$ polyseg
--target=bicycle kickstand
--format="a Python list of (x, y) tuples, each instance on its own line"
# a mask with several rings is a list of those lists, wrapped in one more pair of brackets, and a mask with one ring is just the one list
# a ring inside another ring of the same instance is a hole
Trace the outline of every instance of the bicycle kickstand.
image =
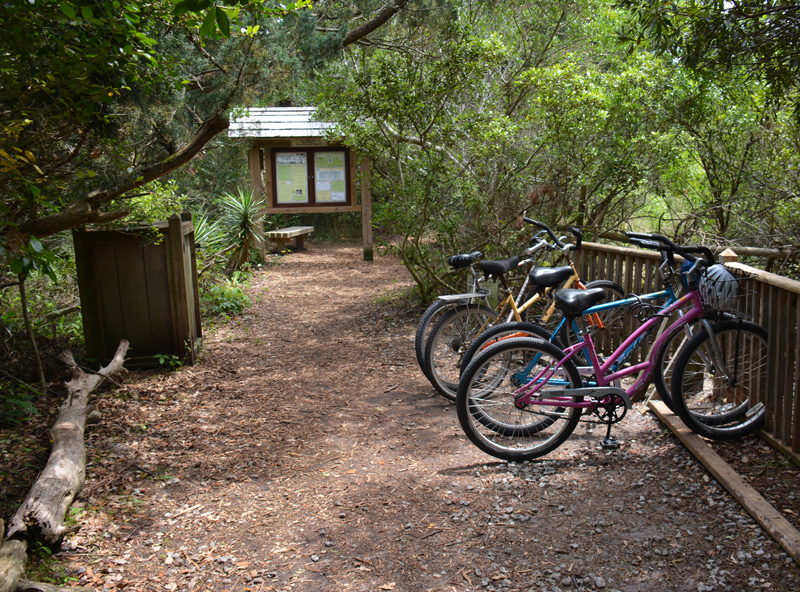
[(605, 438), (601, 441), (601, 447), (603, 450), (607, 450), (611, 451), (619, 449), (620, 445), (619, 440), (615, 437), (611, 435), (611, 431), (612, 421), (607, 421), (607, 429)]

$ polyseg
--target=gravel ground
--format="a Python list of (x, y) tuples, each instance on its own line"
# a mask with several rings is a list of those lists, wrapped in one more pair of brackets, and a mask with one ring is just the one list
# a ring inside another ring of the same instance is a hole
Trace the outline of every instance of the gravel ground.
[[(251, 293), (255, 306), (246, 315), (208, 332), (200, 363), (171, 373), (134, 373), (119, 390), (98, 402), (104, 421), (90, 435), (88, 484), (82, 499), (81, 531), (69, 538), (62, 556), (76, 585), (89, 585), (98, 590), (337, 591), (662, 591), (800, 590), (800, 569), (653, 416), (631, 411), (614, 432), (624, 443), (614, 454), (598, 449), (604, 431), (582, 424), (566, 444), (542, 460), (524, 464), (501, 463), (479, 452), (460, 431), (453, 407), (435, 394), (416, 366), (412, 343), (419, 310), (398, 312), (395, 297), (412, 285), (402, 265), (388, 257), (364, 264), (359, 246), (311, 244), (308, 251), (290, 254), (258, 274)], [(743, 454), (762, 449), (758, 440), (749, 439), (738, 444)]]

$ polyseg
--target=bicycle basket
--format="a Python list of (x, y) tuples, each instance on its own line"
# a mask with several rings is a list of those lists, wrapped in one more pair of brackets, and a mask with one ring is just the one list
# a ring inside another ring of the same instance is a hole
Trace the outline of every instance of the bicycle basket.
[(728, 268), (721, 264), (714, 264), (704, 269), (698, 281), (698, 288), (701, 300), (705, 308), (715, 311), (728, 312), (736, 312), (740, 310), (740, 305), (743, 301), (745, 294), (741, 284), (754, 277), (754, 275), (734, 268)]

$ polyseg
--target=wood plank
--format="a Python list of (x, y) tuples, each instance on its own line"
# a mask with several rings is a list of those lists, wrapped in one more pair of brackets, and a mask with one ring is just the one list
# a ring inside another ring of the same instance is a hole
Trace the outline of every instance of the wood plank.
[(795, 296), (789, 292), (782, 290), (780, 294), (780, 301), (779, 316), (781, 321), (779, 325), (781, 332), (780, 338), (781, 370), (780, 381), (783, 386), (782, 408), (779, 412), (782, 416), (782, 432), (784, 441), (790, 443), (792, 439), (793, 410), (796, 393), (789, 388), (793, 381), (794, 368), (792, 363), (794, 358), (792, 333), (793, 327), (786, 321), (794, 317), (791, 313), (792, 300)]
[(164, 305), (170, 301), (170, 287), (167, 262), (167, 246), (163, 243), (156, 245), (148, 244), (144, 245), (144, 254), (146, 262), (145, 276), (146, 288), (145, 292), (149, 311), (150, 324), (153, 329), (152, 340), (152, 349), (146, 352), (134, 351), (130, 354), (137, 356), (144, 354), (150, 355), (178, 353), (173, 351), (172, 326), (172, 308)]
[(361, 205), (352, 205), (350, 206), (284, 206), (278, 207), (272, 206), (267, 208), (266, 213), (271, 214), (317, 214), (330, 213), (353, 212), (361, 212)]
[(183, 358), (186, 343), (191, 343), (191, 330), (189, 318), (189, 303), (185, 278), (188, 263), (185, 258), (184, 245), (184, 237), (181, 226), (181, 219), (176, 215), (169, 217), (169, 232), (165, 241), (167, 249), (167, 259), (170, 278), (172, 311), (174, 311), (173, 323), (174, 331), (173, 337), (175, 350)]
[(800, 298), (795, 298), (795, 312), (794, 321), (791, 323), (794, 328), (795, 352), (795, 360), (794, 364), (795, 370), (793, 382), (793, 391), (795, 395), (793, 418), (793, 431), (792, 440), (790, 444), (791, 451), (795, 453), (800, 453), (800, 400), (797, 399), (800, 392)]
[(708, 470), (742, 506), (793, 559), (800, 565), (800, 532), (764, 498), (739, 475), (701, 438), (686, 427), (677, 416), (671, 413), (663, 402), (651, 401), (648, 405), (665, 425), (675, 434), (686, 447)]
[(124, 272), (120, 270), (117, 261), (117, 245), (119, 237), (107, 240), (100, 238), (92, 242), (91, 251), (92, 269), (94, 276), (95, 289), (97, 293), (100, 322), (100, 335), (99, 349), (93, 353), (96, 357), (104, 362), (110, 360), (120, 340), (124, 334), (124, 326), (122, 320), (123, 311), (121, 305), (119, 283), (119, 274)]
[(737, 262), (728, 264), (731, 267), (756, 275), (759, 281), (778, 288), (792, 292), (796, 294), (800, 294), (800, 281), (795, 280), (781, 276), (752, 267)]
[(102, 330), (101, 313), (98, 300), (98, 293), (96, 289), (93, 267), (92, 247), (93, 241), (90, 234), (84, 230), (73, 230), (73, 238), (75, 254), (77, 277), (81, 307), (81, 313), (85, 346), (90, 356), (99, 357), (99, 353), (102, 349)]
[(263, 163), (265, 156), (262, 148), (252, 145), (248, 153), (248, 165), (250, 174), (251, 186), (253, 190), (254, 196), (257, 201), (257, 219), (262, 221), (256, 224), (254, 233), (257, 239), (257, 247), (260, 262), (264, 263), (266, 254), (266, 242), (263, 235), (264, 229), (263, 221), (264, 211), (267, 205), (267, 195), (266, 197), (262, 176)]
[(116, 241), (118, 276), (120, 295), (121, 317), (123, 332), (115, 341), (125, 339), (130, 343), (131, 351), (134, 357), (153, 351), (153, 341), (148, 299), (142, 297), (147, 288), (144, 256), (145, 252), (143, 239), (138, 237), (127, 240), (120, 240)]
[(266, 232), (266, 236), (271, 239), (278, 238), (287, 239), (312, 233), (315, 227), (311, 226), (294, 226), (274, 230)]

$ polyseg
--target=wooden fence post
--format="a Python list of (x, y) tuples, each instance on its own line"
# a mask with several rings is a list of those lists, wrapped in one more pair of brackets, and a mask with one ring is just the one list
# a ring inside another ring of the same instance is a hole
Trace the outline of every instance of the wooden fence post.
[(372, 220), (371, 188), (370, 179), (370, 160), (366, 157), (362, 157), (360, 165), (361, 196), (362, 232), (363, 256), (364, 261), (373, 261), (373, 243)]
[(730, 248), (726, 248), (725, 250), (720, 253), (719, 258), (722, 263), (727, 263), (738, 262), (739, 257), (738, 257), (737, 253)]

